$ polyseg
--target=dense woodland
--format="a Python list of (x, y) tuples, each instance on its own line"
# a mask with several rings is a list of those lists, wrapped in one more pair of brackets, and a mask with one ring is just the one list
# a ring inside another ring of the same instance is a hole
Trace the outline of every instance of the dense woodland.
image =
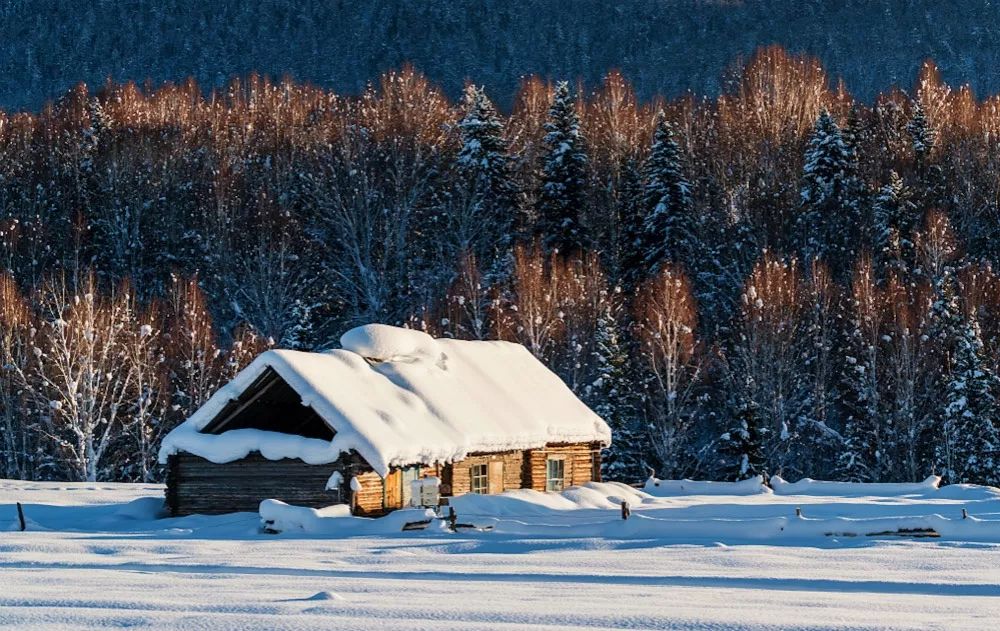
[(257, 72), (311, 83), (341, 93), (356, 94), (381, 73), (412, 62), (452, 98), (458, 98), (467, 79), (488, 87), (493, 100), (508, 109), (521, 77), (534, 74), (579, 79), (593, 89), (609, 68), (620, 68), (644, 101), (658, 94), (673, 96), (689, 91), (716, 96), (725, 85), (723, 72), (764, 44), (780, 44), (792, 51), (818, 55), (830, 72), (846, 79), (854, 94), (868, 100), (891, 85), (911, 85), (923, 59), (935, 58), (946, 80), (955, 84), (968, 82), (982, 95), (1000, 92), (1000, 16), (992, 0), (614, 0), (575, 0), (571, 3), (548, 0), (280, 0), (6, 0), (0, 3), (0, 108), (36, 110), (80, 81), (99, 86), (106, 79), (162, 82), (192, 76), (205, 88), (223, 87), (230, 77)]
[(0, 193), (3, 275), (0, 279), (0, 476), (27, 478), (154, 480), (162, 476), (156, 462), (157, 441), (261, 350), (271, 347), (330, 349), (349, 326), (376, 321), (421, 328), (436, 335), (522, 342), (613, 425), (617, 441), (607, 455), (607, 475), (629, 481), (648, 475), (736, 479), (760, 473), (870, 481), (916, 480), (935, 472), (954, 482), (1000, 483), (1000, 365), (1000, 241), (1000, 98), (979, 99), (943, 83), (933, 63), (925, 64), (911, 89), (886, 92), (869, 103), (856, 100), (813, 59), (770, 48), (761, 50), (725, 82), (732, 87), (716, 98), (639, 101), (621, 75), (611, 72), (595, 92), (535, 78), (525, 79), (508, 114), (497, 111), (486, 88), (471, 85), (454, 101), (412, 68), (387, 73), (359, 96), (341, 96), (319, 88), (252, 77), (207, 95), (193, 82), (150, 90), (110, 83), (95, 91), (81, 85), (36, 114), (0, 114)]

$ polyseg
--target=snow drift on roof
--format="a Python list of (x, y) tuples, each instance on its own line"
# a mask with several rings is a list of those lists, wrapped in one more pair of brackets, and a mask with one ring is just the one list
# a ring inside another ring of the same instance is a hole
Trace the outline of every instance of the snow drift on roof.
[[(160, 454), (161, 463), (172, 453), (189, 452), (220, 464), (242, 458), (255, 450), (270, 459), (297, 458), (312, 464), (330, 463), (349, 450), (357, 451), (380, 475), (386, 475), (391, 467), (417, 463), (450, 462), (464, 458), (468, 453), (538, 448), (548, 443), (611, 442), (610, 430), (604, 421), (584, 405), (561, 380), (520, 345), (506, 342), (435, 339), (423, 333), (381, 325), (367, 325), (347, 332), (341, 339), (345, 349), (316, 353), (280, 350), (265, 351), (191, 417), (164, 439)], [(201, 430), (269, 368), (275, 370), (336, 433), (331, 442), (258, 430), (235, 430), (217, 435), (203, 434)]]
[(435, 339), (424, 332), (380, 324), (370, 324), (351, 329), (339, 338), (342, 348), (355, 353), (363, 357), (382, 361), (403, 360), (408, 358), (431, 357), (441, 352)]

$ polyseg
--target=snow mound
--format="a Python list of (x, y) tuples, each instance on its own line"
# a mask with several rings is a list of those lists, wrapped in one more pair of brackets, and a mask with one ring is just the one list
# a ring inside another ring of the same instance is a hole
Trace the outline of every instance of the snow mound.
[(154, 520), (167, 516), (167, 511), (162, 497), (145, 497), (143, 498), (138, 498), (122, 505), (115, 511), (114, 515), (120, 518), (145, 521)]
[(328, 591), (321, 591), (303, 600), (310, 601), (342, 601), (346, 599), (339, 594)]
[(967, 484), (952, 484), (940, 488), (934, 495), (935, 499), (940, 499), (970, 501), (993, 501), (1000, 500), (1000, 488), (979, 485)]
[(325, 520), (348, 517), (352, 516), (350, 506), (345, 504), (340, 504), (318, 509), (307, 507), (290, 505), (279, 500), (268, 499), (261, 502), (259, 509), (260, 517), (263, 525), (278, 531), (290, 531), (313, 532), (319, 529), (318, 526)]
[[(365, 534), (393, 534), (401, 532), (403, 525), (409, 522), (434, 519), (435, 515), (433, 511), (428, 509), (405, 509), (394, 511), (386, 516), (376, 519), (352, 516), (349, 505), (340, 504), (318, 509), (288, 504), (279, 500), (269, 499), (261, 502), (259, 509), (261, 524), (265, 529), (282, 533), (333, 536), (349, 536)], [(442, 528), (444, 522), (438, 522)]]
[(426, 357), (435, 357), (441, 353), (435, 339), (424, 332), (381, 324), (368, 324), (351, 329), (340, 337), (341, 346), (345, 349), (366, 358), (382, 361), (394, 361)]
[(765, 484), (761, 475), (737, 482), (728, 482), (684, 480), (662, 480), (652, 477), (647, 480), (643, 488), (645, 492), (653, 496), (662, 497), (696, 495), (725, 495), (744, 496), (770, 493), (771, 491)]
[(545, 493), (527, 489), (510, 490), (498, 495), (466, 494), (451, 499), (450, 503), (456, 510), (461, 521), (467, 516), (480, 517), (519, 517), (585, 509), (614, 510), (620, 509), (622, 501), (627, 501), (633, 507), (646, 503), (652, 499), (650, 495), (625, 484), (614, 482), (591, 482), (584, 485), (570, 487), (559, 493)]
[(793, 483), (786, 481), (778, 475), (770, 477), (770, 483), (775, 494), (782, 495), (812, 495), (857, 497), (872, 496), (880, 496), (895, 497), (907, 495), (924, 494), (938, 491), (941, 480), (939, 476), (931, 475), (922, 482), (910, 483), (859, 483), (815, 480), (809, 478), (805, 478)]

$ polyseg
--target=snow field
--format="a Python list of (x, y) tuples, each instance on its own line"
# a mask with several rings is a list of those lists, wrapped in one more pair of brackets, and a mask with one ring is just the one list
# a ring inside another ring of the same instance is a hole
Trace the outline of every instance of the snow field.
[[(276, 536), (259, 533), (261, 515), (247, 513), (212, 517), (158, 518), (160, 486), (151, 485), (73, 484), (0, 481), (0, 575), (0, 626), (23, 629), (152, 628), (219, 629), (856, 629), (988, 629), (1000, 615), (1000, 545), (968, 541), (965, 532), (946, 533), (937, 541), (824, 536), (806, 532), (771, 541), (735, 534), (713, 540), (715, 520), (747, 525), (782, 518), (794, 523), (794, 508), (801, 507), (806, 520), (924, 519), (931, 515), (955, 516), (964, 508), (990, 528), (1000, 517), (1000, 494), (984, 487), (950, 487), (905, 495), (697, 495), (658, 497), (617, 484), (590, 485), (551, 495), (521, 491), (493, 497), (467, 496), (454, 500), (461, 520), (481, 521), (476, 511), (491, 510), (496, 531), (449, 533), (439, 529), (400, 533), (401, 521), (423, 513), (403, 510), (382, 521), (338, 515), (337, 508), (312, 512), (322, 525), (339, 524), (340, 531), (320, 535), (290, 530)], [(6, 531), (16, 520), (15, 500), (23, 502), (30, 522), (28, 533)], [(271, 503), (262, 512), (305, 514), (310, 510)], [(628, 499), (635, 511), (627, 523), (617, 517), (619, 499)]]

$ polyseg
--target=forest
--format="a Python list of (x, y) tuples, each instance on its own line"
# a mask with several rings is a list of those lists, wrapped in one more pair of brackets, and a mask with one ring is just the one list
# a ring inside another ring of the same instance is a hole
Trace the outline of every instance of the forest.
[(411, 63), (455, 99), (468, 79), (489, 88), (492, 100), (508, 110), (521, 78), (532, 74), (581, 80), (590, 90), (599, 85), (606, 70), (616, 68), (629, 78), (643, 101), (659, 94), (671, 97), (690, 92), (714, 97), (727, 87), (725, 70), (739, 66), (759, 45), (779, 44), (791, 51), (817, 55), (828, 70), (849, 83), (852, 93), (866, 100), (893, 85), (911, 85), (924, 58), (934, 58), (947, 82), (969, 84), (982, 95), (1000, 91), (1000, 14), (991, 0), (614, 0), (575, 0), (572, 5), (548, 0), (255, 0), (92, 0), (8, 0), (0, 4), (0, 108), (36, 110), (80, 81), (99, 86), (106, 79), (161, 82), (191, 76), (205, 89), (223, 88), (230, 77), (257, 73), (291, 78), (345, 94), (356, 94), (383, 72)]
[(340, 333), (359, 323), (384, 322), (467, 339), (505, 339), (525, 345), (614, 427), (616, 441), (605, 457), (606, 476), (634, 482), (654, 471), (663, 478), (739, 479), (762, 473), (862, 481), (918, 481), (933, 472), (952, 482), (1000, 483), (1000, 274), (992, 270), (1000, 256), (1000, 97), (977, 99), (968, 87), (949, 87), (931, 61), (924, 64), (910, 87), (858, 100), (815, 59), (768, 46), (731, 71), (719, 96), (639, 99), (620, 73), (610, 72), (596, 89), (535, 77), (524, 79), (509, 108), (497, 108), (487, 87), (470, 83), (456, 100), (410, 66), (385, 73), (360, 94), (342, 95), (307, 84), (250, 76), (206, 93), (194, 80), (152, 88), (109, 82), (95, 90), (81, 84), (38, 112), (0, 112), (0, 476), (25, 479), (158, 480), (157, 441), (264, 348), (336, 348)]

